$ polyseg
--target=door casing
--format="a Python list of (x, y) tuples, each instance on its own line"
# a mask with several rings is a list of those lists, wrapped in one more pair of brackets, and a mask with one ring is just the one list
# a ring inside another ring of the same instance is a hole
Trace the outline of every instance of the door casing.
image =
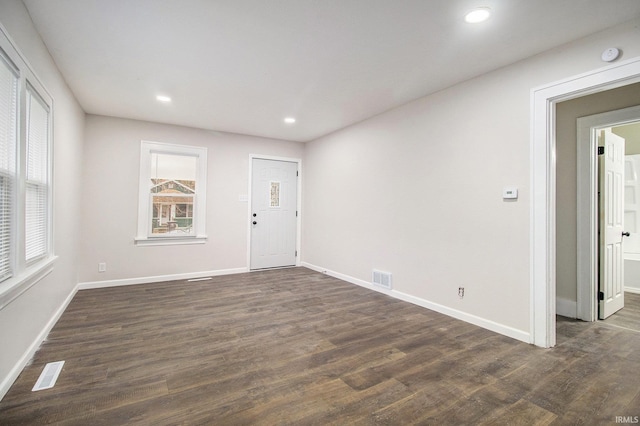
[(556, 343), (556, 250), (556, 172), (555, 107), (556, 103), (611, 89), (628, 85), (640, 81), (640, 56), (595, 70), (541, 86), (531, 90), (531, 125), (530, 164), (531, 176), (530, 267), (530, 342), (541, 347), (553, 347)]

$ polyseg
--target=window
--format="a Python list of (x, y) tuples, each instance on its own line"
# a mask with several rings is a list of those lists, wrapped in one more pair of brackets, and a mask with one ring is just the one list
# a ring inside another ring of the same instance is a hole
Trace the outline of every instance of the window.
[(12, 239), (14, 223), (14, 214), (16, 177), (16, 150), (18, 143), (18, 75), (16, 70), (3, 54), (0, 61), (0, 201), (0, 282), (12, 276), (13, 272), (13, 246)]
[(52, 99), (0, 27), (0, 309), (52, 270), (53, 264), (51, 214), (51, 127)]
[(141, 245), (205, 243), (205, 227), (207, 148), (142, 141), (139, 190), (138, 225), (138, 233), (136, 243)]
[(25, 248), (25, 256), (27, 263), (46, 255), (48, 251), (48, 196), (49, 179), (48, 172), (49, 122), (49, 109), (44, 101), (30, 85), (27, 92), (26, 172), (25, 201), (25, 229), (26, 233)]

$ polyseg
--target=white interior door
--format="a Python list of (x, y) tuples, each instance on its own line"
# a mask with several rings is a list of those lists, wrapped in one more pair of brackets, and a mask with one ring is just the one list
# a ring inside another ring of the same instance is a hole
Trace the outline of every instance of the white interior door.
[(602, 173), (600, 173), (600, 249), (599, 318), (604, 319), (624, 307), (624, 261), (622, 240), (624, 231), (624, 190), (625, 140), (621, 137), (614, 134), (610, 128), (601, 131), (601, 143), (605, 148), (602, 163)]
[(297, 217), (297, 193), (298, 165), (294, 162), (253, 158), (252, 163), (251, 212), (251, 228), (250, 269), (260, 269), (291, 266), (296, 265)]

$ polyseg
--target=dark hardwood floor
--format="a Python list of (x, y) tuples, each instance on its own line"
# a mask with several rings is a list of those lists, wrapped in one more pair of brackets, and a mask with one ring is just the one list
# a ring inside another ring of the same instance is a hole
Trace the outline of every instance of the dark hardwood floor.
[(614, 325), (626, 328), (640, 332), (640, 294), (636, 294), (628, 292), (625, 292), (624, 299), (624, 308), (604, 320), (604, 322), (610, 325)]
[[(640, 333), (609, 326), (605, 322), (587, 323), (558, 318), (558, 346), (552, 349), (541, 349), (416, 306), (301, 268), (218, 277), (202, 282), (175, 282), (79, 291), (36, 355), (0, 403), (0, 424), (143, 425), (208, 424), (222, 425), (331, 424), (531, 425), (616, 424), (616, 416), (640, 416)], [(60, 360), (67, 361), (54, 389), (30, 392), (45, 363)]]

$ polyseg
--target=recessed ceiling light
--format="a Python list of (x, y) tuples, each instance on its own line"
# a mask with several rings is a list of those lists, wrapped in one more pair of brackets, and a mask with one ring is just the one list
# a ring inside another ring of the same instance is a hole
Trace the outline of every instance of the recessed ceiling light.
[(294, 124), (296, 121), (296, 119), (292, 117), (286, 117), (284, 120), (285, 123), (290, 124)]
[(156, 99), (161, 102), (167, 103), (171, 102), (171, 98), (167, 96), (163, 95), (159, 95), (155, 97), (157, 98)]
[(465, 21), (468, 23), (479, 23), (485, 21), (490, 17), (491, 13), (490, 9), (487, 7), (481, 7), (472, 10), (465, 15)]

